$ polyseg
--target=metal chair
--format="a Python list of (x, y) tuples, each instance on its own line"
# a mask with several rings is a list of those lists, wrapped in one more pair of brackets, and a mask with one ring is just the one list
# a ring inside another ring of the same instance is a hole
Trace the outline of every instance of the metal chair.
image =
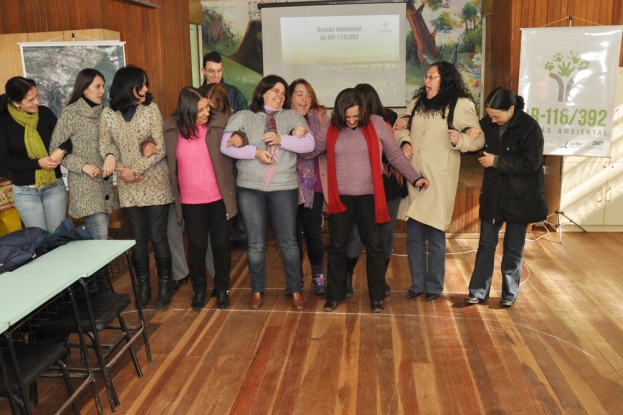
[[(26, 389), (35, 383), (37, 379), (54, 366), (61, 372), (70, 398), (74, 395), (74, 390), (70, 380), (70, 376), (66, 366), (62, 359), (66, 351), (65, 347), (61, 343), (16, 344), (8, 340), (0, 358), (2, 383), (0, 383), (0, 396), (9, 398), (14, 413), (18, 413), (32, 414), (27, 398)], [(75, 414), (79, 415), (80, 411), (74, 398), (72, 405)], [(37, 408), (38, 403), (35, 397), (34, 403)], [(69, 404), (65, 403), (60, 412)]]
[[(89, 294), (76, 299), (80, 324), (83, 332), (89, 338), (91, 343), (88, 348), (94, 350), (99, 363), (99, 367), (93, 367), (93, 371), (101, 373), (106, 387), (112, 411), (115, 412), (120, 403), (108, 371), (121, 357), (124, 352), (128, 351), (135, 367), (138, 377), (142, 377), (142, 372), (132, 344), (144, 328), (143, 324), (136, 327), (128, 327), (125, 322), (122, 313), (131, 302), (129, 294), (105, 293), (95, 293), (87, 288), (91, 286), (90, 282), (81, 280), (80, 282)], [(79, 332), (69, 303), (65, 302), (65, 305), (52, 310), (49, 307), (45, 314), (41, 313), (33, 318), (31, 324), (31, 330), (36, 333), (55, 334), (67, 335)], [(120, 333), (109, 343), (102, 343), (98, 334), (104, 330), (115, 330)], [(88, 368), (78, 367), (70, 367), (68, 371), (86, 372)], [(66, 343), (67, 347), (78, 348), (80, 344)], [(134, 335), (130, 337), (129, 329), (138, 330)], [(117, 349), (119, 349), (111, 359), (107, 358)], [(148, 358), (151, 363), (151, 357), (148, 350)], [(118, 321), (118, 325), (111, 324), (116, 320)]]

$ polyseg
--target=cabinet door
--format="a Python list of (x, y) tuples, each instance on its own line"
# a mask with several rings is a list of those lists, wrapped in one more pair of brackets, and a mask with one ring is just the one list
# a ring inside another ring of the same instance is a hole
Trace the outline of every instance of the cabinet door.
[[(609, 171), (607, 163), (600, 159), (593, 159), (587, 158), (582, 162), (570, 162), (565, 159), (563, 166), (561, 193), (561, 201), (560, 208), (567, 216), (580, 225), (603, 225), (605, 204), (604, 199), (604, 191), (608, 182), (608, 175)], [(562, 221), (564, 224), (564, 217)]]
[(604, 221), (604, 225), (623, 225), (623, 162), (616, 163), (612, 163), (608, 168), (608, 182), (604, 192), (605, 208)]

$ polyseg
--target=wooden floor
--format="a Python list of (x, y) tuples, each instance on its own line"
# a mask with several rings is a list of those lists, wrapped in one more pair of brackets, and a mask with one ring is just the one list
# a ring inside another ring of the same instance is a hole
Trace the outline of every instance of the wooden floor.
[[(155, 311), (152, 298), (146, 314), (154, 364), (148, 367), (142, 343), (137, 348), (145, 377), (139, 379), (127, 357), (111, 373), (122, 404), (116, 414), (508, 414), (512, 413), (535, 414), (623, 414), (623, 234), (615, 233), (565, 234), (562, 246), (555, 234), (527, 244), (520, 297), (510, 310), (499, 307), (500, 279), (497, 269), (490, 300), (484, 304), (466, 307), (463, 301), (476, 255), (477, 239), (448, 239), (448, 255), (445, 290), (440, 299), (428, 303), (425, 298), (405, 299), (410, 283), (404, 238), (397, 239), (387, 278), (393, 290), (381, 315), (371, 313), (364, 277), (364, 260), (356, 268), (355, 295), (330, 314), (323, 311), (324, 298), (313, 293), (309, 276), (305, 281), (306, 311), (293, 312), (284, 291), (283, 271), (275, 242), (270, 243), (268, 258), (269, 279), (263, 306), (258, 312), (247, 309), (250, 289), (245, 252), (233, 250), (232, 305), (227, 311), (216, 311), (214, 298), (201, 313), (190, 310), (191, 286), (184, 285), (168, 310)], [(34, 414), (51, 414), (65, 392), (59, 381), (46, 379), (39, 382), (41, 405)], [(83, 414), (96, 414), (89, 390), (79, 399)], [(116, 276), (114, 283), (117, 290), (128, 290), (127, 274)], [(103, 385), (99, 382), (104, 413), (111, 413)], [(10, 413), (6, 399), (1, 399), (0, 414)], [(127, 319), (134, 320), (136, 313), (128, 312)], [(499, 269), (500, 249), (495, 264)]]

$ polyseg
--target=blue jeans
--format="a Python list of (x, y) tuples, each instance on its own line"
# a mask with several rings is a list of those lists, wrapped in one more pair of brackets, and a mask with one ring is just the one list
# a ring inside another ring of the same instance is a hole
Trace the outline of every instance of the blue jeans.
[(102, 213), (96, 213), (84, 217), (85, 224), (93, 240), (106, 240), (108, 237), (108, 230), (109, 220), (110, 214)]
[[(504, 236), (504, 248), (501, 266), (502, 282), (502, 299), (517, 300), (522, 268), (524, 247), (527, 224), (517, 223), (506, 223), (506, 230)], [(481, 229), (478, 249), (474, 269), (469, 286), (469, 293), (484, 301), (489, 297), (494, 266), (495, 255), (499, 232), (503, 222), (493, 223), (481, 221)]]
[(238, 206), (243, 216), (248, 238), (248, 264), (253, 292), (264, 292), (266, 285), (266, 244), (268, 217), (270, 215), (285, 271), (287, 289), (292, 293), (300, 293), (301, 276), (296, 233), (296, 222), (298, 202), (298, 189), (267, 192), (239, 187), (237, 187)]
[[(407, 250), (412, 283), (410, 290), (421, 294), (424, 290), (429, 294), (440, 294), (443, 290), (445, 275), (446, 239), (445, 232), (424, 224), (412, 219), (408, 219), (407, 224)], [(427, 241), (428, 243), (428, 261), (427, 258)]]
[(53, 233), (63, 220), (66, 219), (67, 205), (67, 192), (62, 178), (59, 178), (55, 183), (38, 189), (28, 186), (12, 186), (15, 204), (22, 221), (26, 227), (38, 227)]

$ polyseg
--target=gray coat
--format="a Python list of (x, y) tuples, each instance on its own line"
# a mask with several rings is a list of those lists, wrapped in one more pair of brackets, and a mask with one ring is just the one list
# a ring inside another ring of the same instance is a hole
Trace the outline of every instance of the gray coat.
[[(168, 204), (174, 202), (169, 182), (169, 176), (162, 131), (162, 117), (156, 104), (152, 103), (148, 105), (138, 105), (136, 112), (130, 122), (126, 122), (119, 111), (115, 111), (108, 107), (103, 110), (100, 123), (100, 154), (104, 159), (108, 153), (114, 155), (116, 160), (116, 168), (125, 167), (130, 167), (135, 177), (144, 176), (144, 180), (137, 182), (128, 183), (122, 180), (118, 180), (119, 199), (122, 207), (141, 207)], [(158, 149), (159, 153), (147, 158), (143, 156), (140, 144), (146, 141), (151, 136)]]
[(104, 179), (101, 175), (93, 178), (83, 172), (82, 167), (86, 164), (92, 164), (101, 169), (103, 164), (103, 160), (99, 152), (99, 125), (102, 108), (101, 104), (92, 108), (84, 99), (80, 99), (65, 108), (53, 132), (50, 149), (57, 148), (63, 143), (71, 139), (73, 146), (72, 153), (67, 155), (63, 158), (62, 165), (68, 169), (68, 184), (70, 195), (69, 215), (75, 218), (79, 218), (98, 213), (110, 214), (113, 210), (119, 207), (114, 191), (112, 178)]
[[(228, 117), (224, 114), (213, 111), (210, 118), (208, 133), (205, 138), (209, 153), (214, 169), (218, 186), (226, 208), (228, 219), (236, 215), (238, 211), (236, 199), (236, 184), (233, 172), (233, 162), (231, 158), (221, 153), (220, 146), (224, 128), (227, 123)], [(169, 177), (171, 187), (175, 201), (176, 214), (178, 223), (182, 222), (182, 213), (177, 172), (177, 165), (176, 152), (179, 136), (179, 128), (175, 119), (171, 117), (165, 121), (163, 126), (165, 147), (167, 151), (167, 159), (169, 170)]]

